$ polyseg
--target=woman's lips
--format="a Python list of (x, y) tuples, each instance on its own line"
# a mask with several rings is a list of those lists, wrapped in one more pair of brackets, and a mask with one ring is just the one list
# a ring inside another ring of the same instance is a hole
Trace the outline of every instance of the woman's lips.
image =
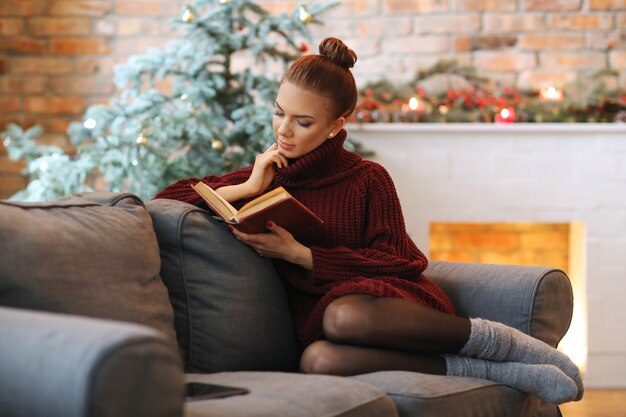
[(285, 150), (290, 150), (294, 148), (295, 146), (296, 145), (290, 144), (289, 144), (280, 140), (277, 140), (279, 147)]

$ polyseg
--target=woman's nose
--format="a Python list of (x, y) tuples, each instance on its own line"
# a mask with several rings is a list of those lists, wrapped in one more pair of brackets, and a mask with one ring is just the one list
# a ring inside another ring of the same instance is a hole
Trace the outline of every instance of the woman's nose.
[(278, 129), (278, 133), (283, 136), (289, 136), (291, 129), (287, 120), (283, 120), (280, 124)]

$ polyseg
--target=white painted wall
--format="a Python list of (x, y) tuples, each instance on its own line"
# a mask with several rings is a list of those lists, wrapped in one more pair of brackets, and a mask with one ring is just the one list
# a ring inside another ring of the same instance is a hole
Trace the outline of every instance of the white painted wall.
[(420, 248), (427, 252), (429, 223), (438, 221), (463, 222), (585, 222), (587, 231), (588, 366), (585, 379), (589, 387), (626, 387), (626, 124), (525, 124), (502, 125), (478, 124), (373, 124), (348, 127), (349, 137), (376, 152), (374, 160), (386, 167), (394, 179), (403, 208), (409, 232)]

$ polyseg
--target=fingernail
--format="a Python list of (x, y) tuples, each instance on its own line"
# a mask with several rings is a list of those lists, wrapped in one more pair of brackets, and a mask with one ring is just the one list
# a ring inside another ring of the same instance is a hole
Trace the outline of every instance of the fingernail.
[(267, 221), (266, 224), (267, 227), (271, 227), (273, 226), (273, 222), (271, 221)]
[(229, 231), (232, 231), (230, 232), (234, 231), (234, 227), (232, 225), (228, 225), (227, 227)]

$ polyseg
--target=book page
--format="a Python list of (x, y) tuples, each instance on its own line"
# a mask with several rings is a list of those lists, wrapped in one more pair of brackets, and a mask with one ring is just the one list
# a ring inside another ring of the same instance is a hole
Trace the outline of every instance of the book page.
[(237, 210), (227, 201), (214, 190), (202, 182), (199, 182), (191, 187), (203, 197), (203, 198), (215, 212), (227, 221), (232, 221), (237, 213)]
[(242, 207), (238, 212), (237, 217), (240, 218), (245, 216), (259, 211), (275, 202), (289, 197), (291, 195), (282, 187), (278, 187), (273, 190), (249, 202)]

